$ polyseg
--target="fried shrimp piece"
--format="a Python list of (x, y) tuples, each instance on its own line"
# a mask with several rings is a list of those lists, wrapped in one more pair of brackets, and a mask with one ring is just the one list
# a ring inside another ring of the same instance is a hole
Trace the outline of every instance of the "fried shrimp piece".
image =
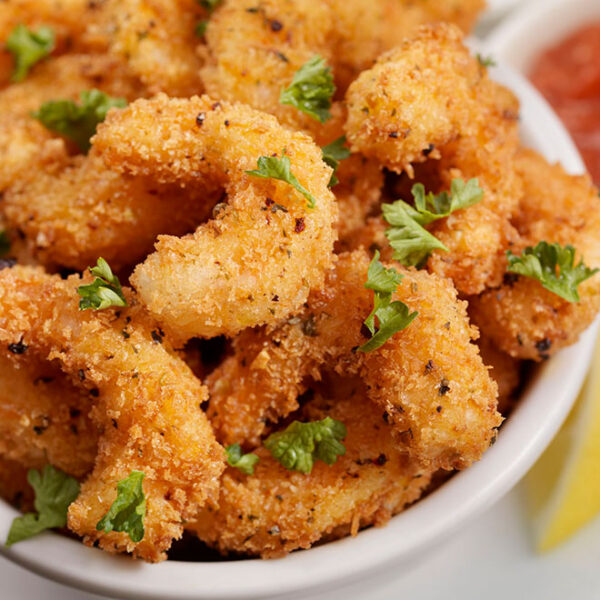
[(514, 358), (498, 349), (489, 338), (481, 336), (477, 341), (482, 359), (485, 365), (491, 368), (489, 373), (498, 386), (498, 411), (505, 416), (513, 406), (516, 400), (515, 393), (519, 388), (521, 383), (523, 370), (523, 361)]
[(220, 440), (227, 444), (237, 442), (252, 446), (257, 444), (269, 421), (275, 421), (296, 409), (299, 395), (305, 391), (308, 376), (316, 379), (325, 364), (346, 375), (359, 374), (367, 386), (369, 397), (386, 412), (398, 435), (399, 441), (416, 460), (431, 468), (464, 468), (479, 458), (488, 446), (501, 419), (496, 410), (497, 389), (472, 342), (478, 332), (469, 325), (465, 302), (458, 301), (456, 293), (450, 282), (422, 271), (402, 270), (404, 277), (394, 297), (420, 314), (407, 328), (396, 334), (380, 348), (366, 354), (356, 350), (367, 341), (363, 323), (373, 307), (373, 293), (365, 288), (369, 258), (362, 250), (340, 256), (335, 269), (329, 272), (323, 289), (312, 293), (304, 309), (280, 325), (242, 332), (233, 342), (233, 353), (206, 379), (211, 393), (208, 414)]
[(80, 479), (92, 469), (97, 450), (98, 432), (88, 417), (93, 399), (87, 390), (75, 387), (55, 364), (27, 354), (20, 355), (4, 351), (0, 358), (0, 454), (3, 458), (17, 462), (27, 468), (40, 468), (49, 463)]
[(451, 279), (463, 294), (475, 294), (501, 282), (504, 252), (517, 236), (509, 221), (520, 197), (520, 182), (513, 173), (512, 165), (518, 144), (518, 104), (512, 93), (488, 79), (485, 69), (469, 52), (462, 42), (462, 35), (456, 27), (441, 24), (420, 28), (415, 36), (381, 57), (373, 68), (361, 74), (348, 90), (346, 97), (349, 113), (346, 129), (352, 149), (379, 160), (392, 171), (414, 174), (413, 164), (439, 158), (441, 189), (449, 189), (452, 178), (477, 179), (485, 194), (482, 202), (439, 221), (430, 228), (450, 251), (435, 251), (427, 264), (430, 270)]
[[(94, 147), (103, 155), (108, 167), (166, 182), (204, 185), (207, 193), (223, 190), (228, 203), (215, 206), (214, 218), (186, 237), (160, 236), (154, 253), (136, 268), (131, 280), (142, 301), (177, 341), (199, 336), (234, 335), (246, 327), (278, 321), (300, 307), (312, 289), (322, 285), (325, 270), (332, 264), (337, 209), (333, 195), (327, 186), (332, 170), (322, 161), (321, 152), (307, 136), (282, 128), (274, 118), (244, 106), (212, 101), (209, 97), (176, 100), (160, 95), (150, 101), (139, 100), (120, 111), (111, 112), (94, 137)], [(314, 206), (290, 184), (275, 179), (252, 176), (246, 170), (255, 170), (260, 157), (283, 157), (284, 152), (291, 172), (314, 199)]]
[[(489, 337), (500, 349), (516, 358), (540, 361), (550, 356), (561, 348), (573, 344), (593, 320), (600, 307), (600, 276), (595, 276), (583, 282), (578, 289), (581, 302), (570, 303), (542, 287), (538, 281), (530, 278), (509, 275), (503, 285), (470, 300), (472, 318), (485, 336)], [(525, 246), (534, 246), (542, 240), (551, 243), (570, 244), (576, 248), (576, 264), (583, 257), (586, 265), (592, 268), (600, 268), (600, 219), (598, 191), (591, 183), (589, 176), (570, 176), (558, 165), (552, 165), (534, 151), (524, 149), (519, 153), (515, 168), (523, 180), (524, 192), (514, 224), (523, 238), (513, 251), (517, 256)]]
[[(48, 360), (57, 361), (61, 368), (97, 399), (91, 413), (92, 422), (101, 430), (96, 461), (93, 472), (83, 484), (78, 499), (69, 507), (68, 526), (88, 544), (96, 543), (109, 552), (131, 552), (134, 556), (153, 561), (163, 560), (172, 540), (181, 536), (184, 520), (193, 519), (207, 499), (216, 493), (224, 462), (222, 448), (216, 443), (210, 426), (199, 404), (206, 399), (206, 391), (182, 360), (172, 354), (160, 330), (137, 303), (129, 289), (125, 291), (130, 308), (94, 312), (78, 310), (77, 287), (91, 279), (72, 276), (66, 280), (46, 274), (40, 269), (17, 266), (0, 271), (0, 342)], [(144, 489), (148, 509), (144, 519), (145, 537), (135, 544), (126, 533), (96, 531), (96, 525), (115, 499), (117, 483), (128, 476), (133, 469), (145, 472)]]
[(130, 100), (144, 94), (144, 89), (121, 62), (104, 55), (73, 54), (62, 56), (40, 64), (24, 82), (14, 84), (0, 91), (0, 193), (26, 173), (30, 173), (49, 164), (66, 164), (68, 152), (64, 141), (31, 117), (30, 113), (38, 109), (44, 102), (56, 99), (77, 100), (82, 90), (96, 88), (112, 96), (125, 98)]
[(199, 74), (201, 63), (196, 51), (199, 40), (195, 33), (196, 24), (207, 15), (199, 2), (188, 0), (106, 0), (102, 8), (102, 19), (98, 29), (108, 38), (111, 53), (127, 63), (131, 69), (141, 80), (151, 93), (165, 92), (172, 96), (188, 96), (199, 93), (202, 89)]
[(364, 384), (357, 380), (337, 383), (335, 395), (317, 395), (303, 408), (299, 421), (319, 420), (329, 416), (344, 423), (348, 432), (344, 443), (347, 452), (332, 466), (317, 461), (309, 475), (287, 470), (272, 458), (264, 446), (255, 452), (260, 458), (251, 477), (234, 468), (228, 468), (223, 476), (217, 508), (205, 507), (197, 521), (189, 527), (205, 542), (224, 553), (233, 552), (258, 555), (264, 558), (278, 557), (299, 548), (307, 548), (324, 537), (333, 538), (357, 533), (359, 529), (373, 524), (382, 526), (393, 515), (418, 498), (430, 480), (430, 472), (417, 465), (396, 444), (391, 428), (382, 417), (381, 412), (368, 400)]
[(101, 255), (115, 269), (136, 264), (150, 253), (159, 234), (182, 235), (194, 230), (198, 223), (207, 219), (219, 198), (213, 194), (212, 198), (198, 192), (194, 185), (184, 188), (176, 184), (159, 184), (147, 177), (132, 177), (107, 170), (101, 158), (92, 150), (88, 156), (70, 157), (65, 164), (59, 163), (30, 172), (6, 191), (4, 199), (4, 210), (9, 224), (25, 234), (31, 252), (44, 264), (50, 267), (60, 266), (83, 270)]
[[(89, 35), (89, 29), (97, 20), (100, 13), (99, 8), (102, 3), (86, 0), (4, 0), (0, 14), (0, 87), (8, 82), (13, 68), (13, 59), (4, 44), (15, 27), (22, 24), (35, 31), (41, 26), (49, 27), (53, 30), (55, 39), (55, 48), (52, 53), (52, 57), (67, 52), (75, 52), (102, 51), (106, 46), (106, 42), (101, 37)], [(34, 67), (35, 71), (42, 65)]]

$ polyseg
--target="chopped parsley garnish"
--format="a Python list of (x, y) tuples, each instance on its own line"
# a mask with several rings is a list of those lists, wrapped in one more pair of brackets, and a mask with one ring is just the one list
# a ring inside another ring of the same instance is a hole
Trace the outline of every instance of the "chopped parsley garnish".
[(479, 63), (482, 67), (492, 67), (497, 66), (497, 64), (493, 57), (489, 56), (485, 57), (479, 53), (477, 53), (476, 57)]
[[(198, 0), (198, 2), (207, 12), (209, 16), (213, 13), (222, 1), (223, 0)], [(196, 25), (195, 30), (195, 35), (200, 38), (204, 38), (208, 24), (208, 19), (199, 21)]]
[(145, 473), (133, 470), (128, 477), (118, 482), (117, 487), (117, 497), (106, 514), (101, 518), (96, 527), (98, 531), (110, 532), (114, 531), (127, 533), (132, 541), (136, 543), (142, 540), (145, 532), (143, 523), (146, 513), (146, 500), (142, 485)]
[(238, 469), (247, 475), (253, 475), (255, 466), (259, 459), (257, 455), (252, 453), (244, 454), (240, 445), (236, 443), (228, 446), (226, 449), (227, 457), (227, 462), (229, 465)]
[(330, 119), (331, 115), (329, 111), (336, 88), (333, 82), (333, 76), (323, 57), (316, 55), (310, 59), (296, 72), (290, 85), (280, 93), (280, 104), (288, 104), (293, 106), (323, 123)]
[(127, 302), (122, 291), (122, 288), (118, 277), (113, 274), (111, 268), (105, 260), (100, 257), (97, 261), (97, 266), (89, 268), (91, 274), (95, 277), (94, 281), (90, 284), (79, 286), (77, 291), (81, 298), (79, 304), (79, 310), (85, 310), (87, 309), (100, 310), (113, 306), (127, 306)]
[(328, 185), (331, 187), (335, 186), (339, 181), (336, 174), (340, 161), (344, 160), (350, 157), (351, 154), (349, 149), (345, 146), (346, 140), (346, 136), (342, 136), (322, 148), (323, 161), (334, 170), (333, 171)]
[(109, 110), (114, 107), (121, 108), (125, 107), (127, 103), (125, 99), (111, 97), (96, 89), (81, 92), (79, 105), (71, 100), (54, 100), (43, 103), (38, 111), (33, 112), (32, 116), (37, 119), (48, 129), (56, 132), (70, 139), (79, 147), (82, 152), (87, 152), (91, 146), (90, 139), (95, 133), (98, 124), (104, 121)]
[(591, 269), (584, 265), (583, 258), (575, 267), (575, 248), (569, 244), (563, 247), (559, 243), (550, 244), (545, 241), (541, 241), (534, 247), (527, 247), (519, 257), (515, 255), (510, 251), (506, 251), (509, 263), (507, 271), (538, 280), (543, 287), (570, 302), (579, 302), (580, 298), (577, 289), (580, 284), (597, 273), (600, 269)]
[(386, 230), (386, 235), (394, 251), (394, 259), (407, 266), (422, 266), (433, 250), (438, 249), (448, 252), (445, 245), (425, 229), (425, 226), (437, 220), (447, 217), (456, 210), (464, 209), (481, 201), (483, 197), (483, 191), (479, 186), (477, 179), (471, 179), (465, 183), (462, 179), (454, 179), (451, 184), (450, 194), (445, 191), (436, 195), (430, 192), (426, 194), (423, 184), (417, 183), (412, 188), (412, 193), (415, 203), (414, 207), (403, 201), (399, 200), (391, 204), (384, 204), (382, 208), (384, 219), (392, 226)]
[(65, 527), (67, 523), (67, 513), (69, 505), (75, 500), (79, 493), (80, 488), (79, 481), (50, 465), (46, 465), (41, 472), (32, 469), (28, 471), (27, 478), (35, 493), (34, 505), (36, 512), (26, 514), (20, 517), (15, 518), (10, 528), (6, 542), (6, 546), (10, 546), (18, 542), (34, 536), (48, 529)]
[(31, 67), (51, 53), (55, 46), (55, 38), (54, 31), (50, 27), (44, 26), (39, 27), (36, 31), (32, 31), (23, 24), (19, 24), (13, 29), (6, 42), (6, 49), (13, 54), (15, 64), (11, 80), (14, 82), (22, 81), (27, 75)]
[(262, 156), (257, 160), (258, 170), (247, 170), (246, 173), (253, 176), (263, 178), (269, 178), (284, 181), (293, 187), (307, 199), (309, 208), (314, 208), (317, 202), (310, 192), (303, 187), (291, 171), (291, 164), (289, 158), (285, 154), (285, 148), (280, 159), (275, 156)]
[(10, 238), (7, 231), (3, 229), (4, 230), (0, 230), (0, 257), (7, 255), (10, 251), (11, 245)]
[(199, 38), (203, 38), (205, 35), (208, 24), (208, 20), (201, 20), (196, 24), (195, 31), (195, 35)]
[(306, 474), (311, 473), (315, 460), (320, 460), (331, 466), (337, 461), (337, 457), (344, 455), (346, 451), (345, 447), (341, 442), (347, 435), (346, 426), (341, 422), (327, 417), (319, 421), (304, 423), (295, 421), (282, 431), (271, 434), (264, 442), (264, 446), (269, 450), (273, 458), (289, 470), (294, 470)]
[(209, 12), (209, 14), (213, 12), (218, 6), (220, 4), (222, 0), (199, 0), (199, 4)]
[(403, 276), (394, 269), (385, 268), (379, 260), (380, 254), (377, 250), (368, 268), (367, 281), (364, 288), (374, 290), (374, 308), (364, 323), (373, 337), (357, 350), (364, 352), (370, 352), (380, 347), (391, 337), (396, 333), (406, 328), (418, 316), (417, 312), (410, 313), (409, 307), (401, 301), (392, 301), (392, 296), (401, 282)]

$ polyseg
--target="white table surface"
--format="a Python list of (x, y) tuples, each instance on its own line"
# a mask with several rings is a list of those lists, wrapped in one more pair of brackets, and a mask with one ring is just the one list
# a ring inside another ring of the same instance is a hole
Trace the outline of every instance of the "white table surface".
[[(311, 595), (311, 600), (401, 600), (405, 599), (418, 600), (597, 600), (600, 596), (600, 519), (595, 522), (566, 544), (551, 554), (538, 557), (532, 549), (521, 489), (519, 486), (492, 509), (469, 525), (461, 534), (440, 548), (424, 562), (418, 565), (411, 571), (379, 586), (370, 583), (323, 596)], [(98, 596), (82, 593), (42, 579), (0, 558), (0, 600), (101, 600)]]

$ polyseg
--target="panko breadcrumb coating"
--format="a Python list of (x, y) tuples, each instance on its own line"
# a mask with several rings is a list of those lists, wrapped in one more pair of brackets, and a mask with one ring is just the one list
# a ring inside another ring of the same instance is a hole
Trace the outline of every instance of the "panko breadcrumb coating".
[(110, 52), (128, 65), (132, 72), (138, 76), (151, 94), (163, 92), (176, 97), (184, 97), (200, 93), (202, 89), (199, 74), (201, 63), (196, 51), (199, 40), (195, 32), (197, 23), (206, 17), (206, 11), (202, 8), (201, 3), (194, 0), (104, 0), (101, 6), (101, 19), (96, 28), (91, 27), (91, 31), (97, 31), (108, 40)]
[(22, 512), (29, 512), (33, 510), (34, 493), (27, 480), (27, 470), (23, 465), (0, 456), (0, 497), (8, 502)]
[(485, 193), (481, 203), (456, 213), (434, 225), (431, 230), (451, 252), (435, 251), (427, 264), (430, 270), (453, 280), (460, 292), (472, 295), (501, 282), (504, 253), (517, 235), (509, 222), (521, 192), (518, 179), (511, 170), (518, 143), (517, 127), (518, 103), (512, 94), (488, 78), (485, 68), (468, 52), (458, 28), (445, 24), (420, 28), (413, 38), (404, 40), (401, 45), (380, 57), (373, 68), (363, 72), (350, 87), (346, 96), (349, 113), (346, 130), (352, 149), (379, 160), (387, 167), (398, 172), (405, 171), (412, 176), (414, 172), (413, 163), (441, 159), (439, 166), (442, 189), (449, 189), (453, 178), (477, 178)]
[[(505, 352), (516, 358), (542, 361), (563, 347), (573, 344), (593, 320), (600, 307), (600, 276), (596, 275), (582, 283), (578, 289), (581, 302), (571, 303), (544, 288), (537, 280), (508, 273), (503, 285), (470, 300), (472, 317), (484, 335)], [(588, 175), (574, 176), (567, 174), (560, 165), (552, 165), (534, 151), (523, 149), (518, 155), (516, 169), (523, 182), (525, 190), (513, 223), (522, 237), (512, 252), (519, 255), (525, 246), (533, 246), (543, 240), (549, 243), (571, 244), (576, 250), (576, 264), (582, 257), (589, 268), (600, 268), (600, 198)]]
[(329, 416), (343, 422), (348, 430), (344, 443), (346, 451), (332, 467), (318, 460), (308, 475), (287, 470), (273, 459), (264, 447), (255, 452), (260, 458), (251, 477), (234, 468), (228, 468), (223, 476), (217, 508), (207, 506), (195, 523), (188, 525), (202, 540), (224, 553), (233, 552), (260, 556), (267, 558), (277, 557), (299, 548), (307, 548), (324, 537), (331, 539), (349, 534), (356, 535), (359, 529), (373, 524), (382, 525), (419, 496), (430, 480), (431, 473), (415, 463), (398, 447), (390, 426), (367, 398), (364, 385), (358, 380), (335, 381), (330, 392), (318, 393), (303, 408), (298, 418), (303, 421), (319, 420)]
[(221, 442), (256, 445), (268, 422), (287, 415), (298, 407), (298, 396), (305, 391), (307, 377), (319, 378), (320, 370), (327, 367), (347, 376), (357, 374), (365, 381), (370, 399), (384, 411), (397, 433), (399, 443), (425, 466), (435, 468), (463, 468), (480, 458), (494, 436), (502, 418), (496, 411), (497, 389), (472, 342), (478, 334), (468, 323), (465, 303), (457, 300), (456, 292), (449, 281), (413, 269), (400, 271), (404, 277), (394, 296), (420, 315), (405, 329), (397, 333), (379, 349), (365, 354), (357, 350), (370, 336), (363, 324), (373, 307), (373, 292), (365, 288), (369, 260), (366, 253), (358, 251), (340, 256), (335, 269), (329, 272), (323, 289), (312, 293), (304, 310), (278, 326), (246, 331), (233, 341), (234, 353), (206, 380), (210, 390), (209, 416)]
[[(171, 353), (161, 331), (138, 305), (132, 293), (125, 291), (130, 308), (95, 312), (78, 310), (77, 287), (82, 283), (90, 283), (91, 277), (73, 276), (66, 280), (46, 274), (40, 269), (16, 266), (0, 271), (0, 342), (14, 349), (18, 345), (21, 354), (29, 353), (55, 361), (96, 399), (91, 415), (93, 422), (102, 430), (94, 470), (82, 486), (80, 495), (69, 509), (68, 526), (88, 544), (98, 543), (101, 548), (111, 552), (126, 552), (149, 561), (163, 560), (172, 540), (181, 536), (184, 520), (193, 519), (207, 499), (215, 495), (224, 463), (223, 450), (216, 442), (209, 424), (199, 405), (208, 397), (205, 389), (181, 359)], [(115, 499), (117, 482), (127, 477), (133, 469), (145, 472), (144, 489), (146, 498), (145, 537), (136, 544), (124, 533), (96, 531), (96, 525)]]
[(20, 464), (24, 467), (39, 469), (48, 463), (80, 479), (92, 469), (97, 452), (98, 431), (95, 425), (90, 422), (89, 415), (94, 400), (88, 390), (74, 386), (56, 365), (32, 355), (19, 355), (3, 349), (0, 359), (0, 456)]
[[(208, 193), (223, 190), (223, 201), (215, 209), (213, 218), (186, 237), (160, 236), (154, 253), (136, 268), (131, 280), (142, 301), (175, 339), (184, 341), (195, 336), (233, 335), (247, 327), (280, 320), (302, 305), (310, 290), (322, 285), (325, 270), (332, 264), (337, 209), (333, 195), (327, 186), (332, 170), (322, 161), (321, 151), (308, 136), (285, 129), (274, 118), (244, 106), (215, 101), (207, 97), (176, 100), (160, 95), (150, 101), (139, 100), (122, 110), (110, 112), (94, 139), (94, 146), (103, 156), (108, 167), (139, 175), (151, 176), (162, 182), (204, 185)], [(284, 152), (291, 164), (291, 172), (315, 200), (314, 208), (309, 207), (307, 199), (286, 182), (252, 176), (245, 171), (256, 170), (259, 157), (281, 157)]]
[(219, 194), (208, 195), (193, 184), (184, 188), (177, 184), (160, 184), (147, 177), (134, 177), (107, 170), (101, 157), (93, 149), (87, 157), (79, 155), (34, 171), (23, 177), (5, 192), (4, 209), (9, 225), (25, 234), (31, 252), (44, 264), (50, 267), (60, 266), (83, 270), (101, 256), (115, 269), (136, 264), (150, 253), (159, 234), (183, 235), (193, 230), (210, 216), (213, 207), (219, 200)]

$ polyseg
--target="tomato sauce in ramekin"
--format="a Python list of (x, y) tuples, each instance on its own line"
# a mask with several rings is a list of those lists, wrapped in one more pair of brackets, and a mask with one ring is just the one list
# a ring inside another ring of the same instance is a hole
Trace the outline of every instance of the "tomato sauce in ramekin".
[(538, 58), (530, 74), (530, 79), (551, 104), (570, 132), (595, 182), (600, 185), (600, 22), (595, 22), (580, 29), (555, 46), (549, 49)]

